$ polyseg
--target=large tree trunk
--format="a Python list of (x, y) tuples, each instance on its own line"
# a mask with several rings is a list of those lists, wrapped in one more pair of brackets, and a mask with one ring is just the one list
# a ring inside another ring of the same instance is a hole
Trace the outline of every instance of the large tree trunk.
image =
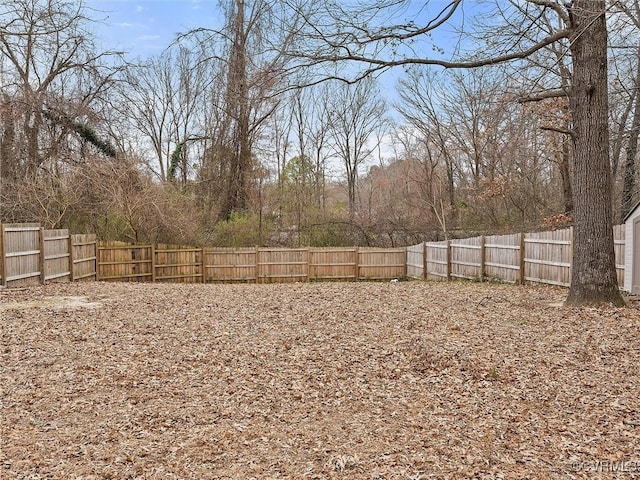
[[(15, 113), (8, 95), (4, 94), (0, 103), (1, 107), (0, 112), (0, 188), (6, 183), (16, 180), (16, 172), (18, 169), (18, 160), (15, 154), (16, 144), (15, 146), (16, 136)], [(0, 197), (6, 192), (0, 191)]]
[(225, 198), (222, 210), (222, 219), (229, 220), (233, 213), (240, 213), (247, 210), (247, 179), (251, 161), (251, 148), (249, 136), (249, 129), (250, 115), (248, 95), (247, 51), (247, 35), (245, 21), (245, 10), (246, 6), (244, 0), (235, 0), (235, 12), (232, 20), (233, 36), (228, 67), (229, 68), (228, 77), (228, 109), (234, 122), (233, 139), (234, 146), (230, 162), (229, 174), (227, 181)]
[(570, 141), (566, 138), (562, 138), (562, 149), (559, 167), (563, 188), (563, 195), (564, 213), (569, 214), (573, 213), (573, 193), (571, 181), (570, 154)]
[(574, 0), (570, 9), (573, 31), (571, 50), (573, 62), (572, 88), (570, 98), (575, 143), (573, 192), (574, 196), (574, 213), (573, 266), (570, 291), (567, 300), (567, 304), (587, 304), (610, 303), (620, 305), (624, 303), (617, 284), (613, 237), (609, 151), (607, 70), (607, 32), (604, 0)]

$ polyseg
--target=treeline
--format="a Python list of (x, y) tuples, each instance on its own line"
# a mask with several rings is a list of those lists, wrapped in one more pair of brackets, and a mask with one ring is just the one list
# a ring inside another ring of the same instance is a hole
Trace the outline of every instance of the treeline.
[[(524, 62), (480, 70), (442, 71), (415, 66), (405, 69), (393, 92), (385, 92), (374, 75), (351, 84), (334, 78), (341, 75), (295, 57), (311, 39), (298, 34), (296, 19), (305, 13), (288, 2), (230, 0), (219, 5), (227, 20), (221, 29), (204, 28), (180, 34), (172, 45), (154, 58), (130, 60), (123, 52), (98, 50), (91, 31), (99, 16), (80, 2), (63, 0), (17, 0), (0, 4), (0, 221), (38, 221), (49, 227), (97, 233), (100, 238), (146, 242), (222, 245), (401, 245), (456, 236), (529, 230), (568, 225), (572, 220), (573, 145), (568, 102), (562, 95), (531, 95), (543, 85), (568, 85), (572, 65), (562, 44), (553, 44)], [(611, 10), (610, 123), (614, 213), (618, 222), (638, 198), (636, 164), (640, 111), (637, 100), (640, 83), (640, 15), (634, 2), (619, 2)], [(490, 48), (501, 18), (472, 30), (482, 48)], [(550, 16), (542, 4), (531, 3), (543, 20)]]

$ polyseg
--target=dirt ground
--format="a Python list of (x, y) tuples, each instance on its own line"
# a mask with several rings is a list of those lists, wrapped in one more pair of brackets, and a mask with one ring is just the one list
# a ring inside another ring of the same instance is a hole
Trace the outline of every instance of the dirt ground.
[(626, 309), (561, 307), (565, 289), (463, 283), (442, 284), (417, 282), (387, 283), (319, 283), (276, 285), (198, 285), (83, 283), (0, 291), (0, 478), (15, 479), (169, 479), (505, 479), (640, 478), (640, 309), (633, 305)]

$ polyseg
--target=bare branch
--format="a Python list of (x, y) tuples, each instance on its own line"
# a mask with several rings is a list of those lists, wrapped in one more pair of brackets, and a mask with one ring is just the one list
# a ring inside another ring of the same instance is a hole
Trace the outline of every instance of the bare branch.
[(570, 23), (570, 19), (566, 11), (563, 6), (554, 1), (548, 0), (528, 0), (528, 2), (542, 7), (548, 8), (554, 11), (567, 25)]
[(546, 99), (568, 97), (570, 94), (570, 90), (562, 88), (557, 89), (553, 89), (535, 93), (520, 97), (516, 100), (520, 103), (538, 102)]
[(567, 29), (561, 29), (526, 49), (519, 51), (502, 55), (474, 60), (448, 61), (431, 58), (404, 58), (396, 60), (386, 60), (371, 56), (351, 54), (343, 55), (318, 55), (296, 54), (301, 58), (306, 58), (310, 61), (298, 66), (306, 67), (328, 63), (349, 62), (365, 63), (373, 67), (366, 72), (370, 74), (385, 68), (408, 65), (425, 65), (438, 66), (449, 69), (470, 69), (500, 64), (519, 59), (525, 59), (540, 50), (562, 39), (570, 38), (573, 30)]
[(551, 131), (564, 134), (572, 137), (576, 136), (574, 131), (558, 127), (548, 125), (546, 126), (541, 126), (540, 129), (546, 131)]

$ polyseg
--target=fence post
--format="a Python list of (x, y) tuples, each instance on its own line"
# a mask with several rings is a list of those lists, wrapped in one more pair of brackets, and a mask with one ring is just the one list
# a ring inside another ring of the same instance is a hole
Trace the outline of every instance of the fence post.
[(6, 287), (7, 283), (6, 279), (7, 275), (6, 273), (7, 269), (6, 254), (6, 246), (5, 239), (6, 241), (5, 232), (5, 225), (0, 223), (0, 270), (2, 286)]
[(205, 264), (205, 249), (204, 247), (200, 249), (201, 261), (201, 283), (206, 283)]
[(403, 261), (404, 267), (404, 273), (403, 277), (405, 280), (408, 276), (408, 268), (407, 264), (408, 258), (408, 249), (405, 245), (404, 250), (404, 263)]
[(428, 252), (427, 241), (423, 242), (423, 279), (427, 281), (427, 268), (428, 264), (427, 259)]
[(354, 276), (356, 281), (360, 280), (359, 279), (359, 248), (357, 245), (355, 248), (355, 263), (354, 261), (355, 269)]
[(574, 228), (572, 225), (570, 228), (570, 233), (569, 254), (569, 280), (570, 286), (572, 282), (573, 262), (573, 256), (574, 234)]
[(520, 285), (525, 285), (525, 234), (520, 232), (520, 242), (519, 247), (520, 251), (519, 266), (519, 281)]
[(485, 240), (485, 236), (481, 234), (480, 239), (480, 282), (483, 282), (485, 278), (485, 267), (486, 257)]
[(44, 286), (46, 277), (45, 270), (45, 247), (44, 228), (40, 226), (39, 233), (39, 244), (40, 254), (39, 258), (40, 272), (40, 283)]
[(70, 232), (68, 235), (68, 246), (69, 258), (68, 256), (69, 262), (69, 276), (70, 282), (74, 282), (75, 281), (74, 274), (74, 256), (73, 247), (74, 249), (73, 242), (73, 236)]
[(255, 250), (255, 283), (260, 283), (260, 277), (259, 258), (259, 247), (260, 246), (256, 245)]
[(95, 260), (95, 279), (96, 281), (100, 281), (100, 251), (99, 242), (97, 238), (96, 238), (94, 246)]
[(452, 275), (452, 258), (451, 240), (447, 240), (446, 247), (446, 264), (447, 262), (446, 269), (446, 277), (447, 281), (451, 281)]
[(150, 249), (151, 259), (151, 282), (154, 283), (156, 282), (156, 254), (155, 247), (152, 243), (149, 248)]
[(307, 282), (310, 282), (311, 278), (311, 258), (312, 256), (310, 247), (309, 246), (306, 250), (307, 256)]

